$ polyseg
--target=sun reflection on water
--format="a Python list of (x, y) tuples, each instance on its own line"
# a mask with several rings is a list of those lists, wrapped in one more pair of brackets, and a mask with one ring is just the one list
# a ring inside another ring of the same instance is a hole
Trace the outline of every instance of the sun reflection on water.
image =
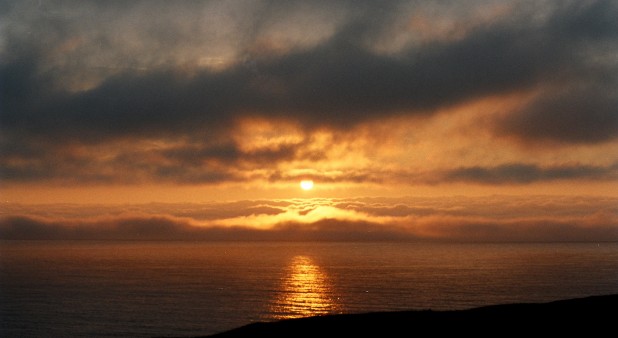
[(279, 296), (275, 300), (271, 308), (271, 314), (276, 319), (282, 319), (295, 318), (341, 312), (337, 297), (333, 293), (333, 289), (329, 282), (326, 274), (307, 256), (295, 256), (288, 268), (288, 272), (281, 282)]

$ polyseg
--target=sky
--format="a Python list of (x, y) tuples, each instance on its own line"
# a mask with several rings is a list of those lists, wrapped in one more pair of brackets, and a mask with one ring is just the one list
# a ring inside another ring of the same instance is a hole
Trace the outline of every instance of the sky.
[[(37, 1), (0, 1), (0, 238), (128, 238), (319, 239), (586, 240), (618, 240), (618, 19), (617, 1), (341, 1)], [(314, 188), (306, 191), (299, 188), (300, 180), (314, 180)]]

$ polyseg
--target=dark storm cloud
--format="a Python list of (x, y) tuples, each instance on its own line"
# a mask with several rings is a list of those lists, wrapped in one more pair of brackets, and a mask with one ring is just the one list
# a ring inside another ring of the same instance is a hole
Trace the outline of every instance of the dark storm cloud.
[[(558, 49), (558, 53), (543, 57), (547, 65), (557, 66), (557, 71), (547, 75), (558, 81), (553, 88), (549, 88), (529, 104), (498, 120), (497, 131), (514, 135), (525, 141), (545, 140), (570, 143), (597, 143), (618, 137), (618, 70), (615, 58), (618, 34), (618, 22), (614, 19), (618, 14), (618, 5), (612, 1), (595, 1), (588, 4), (579, 3), (559, 9), (549, 22), (547, 32), (555, 41), (547, 45)], [(595, 45), (596, 51), (586, 49), (591, 45)]]
[[(356, 19), (345, 25), (328, 41), (309, 50), (293, 51), (281, 56), (255, 55), (246, 62), (222, 72), (201, 71), (189, 77), (172, 69), (150, 69), (145, 72), (124, 73), (113, 76), (91, 90), (75, 93), (54, 90), (45, 86), (44, 77), (36, 71), (37, 55), (17, 55), (2, 66), (4, 112), (1, 119), (6, 129), (28, 131), (36, 134), (69, 135), (96, 139), (109, 134), (118, 135), (173, 133), (209, 126), (227, 126), (232, 119), (247, 112), (256, 112), (262, 115), (299, 119), (308, 123), (345, 126), (401, 111), (422, 112), (484, 95), (519, 89), (556, 78), (580, 76), (579, 72), (586, 70), (586, 61), (578, 52), (597, 43), (615, 43), (618, 27), (615, 22), (616, 6), (612, 1), (597, 1), (587, 6), (571, 4), (560, 5), (546, 26), (538, 27), (499, 23), (473, 31), (463, 39), (451, 42), (437, 42), (392, 55), (376, 54), (360, 44), (371, 24)], [(590, 118), (594, 120), (615, 111), (598, 110), (600, 102), (588, 107), (584, 101), (579, 106), (594, 110)], [(555, 113), (557, 117), (578, 114), (585, 120), (589, 113), (579, 113), (580, 109)], [(24, 41), (16, 38), (9, 39), (9, 48)], [(616, 100), (610, 93), (605, 93), (604, 98)], [(603, 139), (611, 136), (606, 133), (596, 137)], [(575, 133), (574, 140), (582, 137)]]
[[(21, 100), (15, 100), (11, 89), (3, 90), (2, 100), (7, 103), (1, 121), (7, 132), (23, 132), (36, 137), (57, 137), (61, 139), (72, 138), (87, 143), (104, 141), (114, 137), (166, 136), (184, 131), (190, 132), (207, 125), (210, 132), (230, 122), (228, 114), (237, 107), (234, 98), (238, 95), (242, 95), (238, 88), (227, 88), (242, 79), (229, 79), (221, 80), (216, 76), (205, 76), (201, 79), (187, 83), (169, 71), (157, 71), (147, 74), (126, 74), (115, 76), (96, 88), (89, 91), (78, 93), (56, 92), (43, 92), (29, 87), (37, 84), (20, 84), (22, 93), (34, 93), (26, 96)], [(16, 82), (23, 82), (32, 77), (31, 74), (14, 75)], [(14, 88), (11, 79), (0, 73), (4, 79), (7, 88)]]
[[(31, 19), (25, 29), (6, 28), (0, 73), (1, 131), (0, 146), (21, 154), (16, 161), (4, 161), (2, 175), (5, 180), (34, 180), (63, 175), (80, 166), (79, 159), (52, 159), (50, 154), (60, 153), (67, 144), (95, 145), (118, 139), (177, 138), (200, 135), (207, 142), (224, 139), (224, 146), (176, 149), (162, 155), (173, 161), (165, 165), (158, 163), (131, 164), (154, 177), (178, 177), (179, 182), (213, 182), (237, 179), (230, 172), (192, 172), (189, 163), (212, 159), (224, 162), (274, 163), (294, 158), (298, 152), (293, 146), (253, 153), (243, 153), (232, 144), (228, 135), (240, 118), (251, 116), (294, 121), (308, 129), (322, 127), (337, 130), (399, 114), (428, 116), (441, 108), (490, 95), (542, 88), (545, 94), (519, 110), (503, 114), (495, 122), (496, 134), (505, 133), (524, 140), (548, 139), (567, 143), (596, 143), (616, 139), (617, 131), (616, 61), (611, 59), (618, 41), (618, 7), (614, 1), (595, 1), (587, 3), (555, 2), (543, 3), (549, 10), (548, 18), (531, 24), (527, 18), (534, 13), (523, 6), (515, 6), (508, 18), (475, 27), (458, 39), (438, 39), (407, 47), (391, 54), (374, 51), (370, 45), (389, 36), (389, 22), (398, 17), (399, 5), (386, 6), (373, 2), (363, 2), (353, 13), (341, 21), (328, 39), (310, 47), (277, 52), (248, 48), (259, 38), (259, 33), (249, 33), (248, 26), (261, 32), (273, 19), (267, 10), (257, 11), (267, 17), (247, 25), (240, 25), (237, 43), (248, 45), (245, 59), (223, 70), (187, 69), (167, 61), (150, 60), (160, 49), (164, 55), (190, 41), (191, 29), (165, 21), (166, 34), (151, 33), (156, 26), (147, 16), (163, 5), (143, 3), (132, 10), (144, 19), (147, 35), (153, 44), (140, 52), (146, 66), (121, 63), (118, 70), (105, 72), (92, 88), (73, 92), (62, 86), (66, 73), (78, 73), (86, 67), (76, 57), (55, 68), (47, 64), (49, 58), (73, 43), (72, 37), (88, 27), (77, 16), (55, 15), (68, 8), (48, 9), (39, 21)], [(553, 176), (561, 173), (538, 173), (538, 169), (525, 167), (512, 168), (504, 167), (484, 172), (519, 182)], [(471, 168), (452, 174), (450, 178), (471, 180), (485, 169)], [(109, 17), (122, 12), (115, 4), (94, 6)], [(89, 179), (102, 182), (115, 179), (94, 169)], [(284, 16), (295, 5), (279, 8), (278, 15)], [(93, 22), (107, 29), (114, 23), (98, 22), (92, 15)], [(106, 46), (105, 36), (98, 36), (101, 45)]]
[(543, 167), (537, 165), (513, 163), (514, 164), (506, 164), (490, 167), (483, 167), (479, 166), (456, 168), (448, 171), (435, 180), (442, 182), (447, 182), (458, 181), (488, 184), (516, 184), (531, 183), (541, 181), (568, 180), (588, 179), (591, 180), (614, 180), (618, 178), (618, 164), (607, 166), (570, 165)]
[[(99, 148), (94, 145), (85, 148), (68, 145), (57, 147), (30, 140), (21, 144), (14, 141), (2, 145), (3, 156), (0, 160), (0, 176), (7, 180), (18, 182), (33, 182), (38, 180), (93, 183), (134, 182), (153, 180), (180, 183), (211, 183), (237, 181), (244, 179), (237, 171), (245, 169), (250, 170), (256, 167), (302, 159), (320, 160), (326, 156), (317, 150), (308, 150), (303, 142), (249, 150), (242, 149), (239, 145), (231, 141), (225, 140), (221, 143), (215, 143), (194, 141), (159, 149), (141, 148), (121, 143), (115, 147)], [(273, 174), (259, 178), (274, 180)], [(287, 181), (298, 177), (287, 177)], [(285, 179), (281, 174), (277, 179)], [(107, 154), (103, 159), (101, 154)]]
[[(618, 88), (618, 82), (615, 78), (601, 85), (595, 84), (580, 83), (570, 88), (559, 90), (541, 96), (528, 105), (498, 120), (497, 130), (502, 133), (514, 135), (525, 141), (545, 140), (557, 142), (570, 142), (595, 143), (618, 137)], [(613, 76), (609, 73), (608, 78)]]

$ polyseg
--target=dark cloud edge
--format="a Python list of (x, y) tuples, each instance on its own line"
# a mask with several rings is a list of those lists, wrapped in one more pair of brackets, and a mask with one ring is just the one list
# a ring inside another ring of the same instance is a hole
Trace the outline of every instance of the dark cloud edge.
[[(40, 73), (40, 62), (47, 51), (44, 45), (12, 35), (7, 37), (8, 58), (0, 66), (0, 150), (4, 155), (16, 156), (18, 161), (2, 164), (0, 180), (11, 183), (44, 181), (62, 184), (83, 183), (102, 184), (161, 180), (180, 184), (242, 182), (245, 178), (226, 169), (240, 163), (276, 163), (297, 158), (299, 147), (291, 146), (268, 152), (245, 154), (230, 142), (194, 149), (178, 149), (165, 155), (176, 160), (173, 165), (161, 166), (139, 162), (137, 157), (119, 158), (111, 165), (126, 172), (140, 172), (144, 177), (131, 177), (119, 182), (119, 177), (98, 171), (84, 159), (56, 157), (67, 143), (94, 145), (116, 139), (196, 137), (229, 140), (227, 135), (239, 118), (256, 115), (266, 118), (300, 121), (307, 129), (325, 127), (338, 130), (400, 114), (429, 116), (440, 108), (489, 95), (541, 87), (547, 92), (522, 109), (503, 114), (492, 123), (498, 137), (505, 135), (534, 143), (550, 140), (564, 145), (609, 143), (618, 139), (618, 79), (615, 64), (606, 64), (587, 58), (601, 46), (613, 45), (618, 39), (617, 6), (613, 1), (597, 1), (582, 5), (558, 5), (543, 26), (522, 26), (512, 22), (499, 22), (475, 30), (461, 40), (429, 43), (422, 49), (410, 49), (393, 56), (379, 55), (362, 46), (368, 27), (356, 22), (343, 27), (328, 41), (309, 50), (296, 50), (283, 55), (250, 55), (251, 62), (237, 65), (222, 72), (200, 71), (189, 77), (172, 68), (116, 74), (93, 89), (77, 93), (55, 90), (53, 73)], [(435, 181), (489, 184), (525, 184), (563, 179), (587, 179), (604, 181), (615, 179), (615, 167), (538, 167), (526, 164), (506, 164), (493, 167), (467, 167), (443, 171), (440, 178), (431, 172), (419, 178), (413, 173), (402, 173), (413, 184)], [(223, 164), (224, 170), (208, 169), (193, 166), (186, 151)], [(380, 173), (360, 173), (345, 182), (383, 182)], [(275, 174), (268, 179), (282, 180)]]
[(111, 219), (104, 221), (67, 223), (60, 221), (47, 220), (25, 216), (5, 216), (0, 219), (0, 240), (115, 240), (138, 241), (321, 241), (336, 242), (395, 241), (524, 242), (545, 242), (618, 241), (618, 225), (615, 218), (607, 217), (591, 221), (587, 217), (568, 221), (543, 218), (504, 221), (471, 219), (455, 219), (433, 220), (431, 224), (425, 223), (406, 226), (392, 226), (363, 221), (348, 221), (333, 219), (324, 219), (308, 224), (291, 222), (278, 224), (274, 228), (267, 230), (252, 229), (248, 227), (199, 227), (182, 220), (158, 216), (139, 218), (135, 217)]
[(479, 166), (461, 167), (445, 171), (438, 175), (440, 182), (462, 182), (484, 184), (514, 184), (521, 185), (539, 182), (548, 182), (564, 180), (614, 181), (618, 179), (618, 162), (605, 166), (598, 166), (578, 164), (574, 164), (550, 166), (541, 166), (533, 164), (521, 163), (509, 163), (493, 166)]
[[(421, 50), (411, 49), (394, 56), (377, 55), (359, 44), (368, 30), (358, 21), (343, 27), (328, 41), (312, 49), (292, 52), (284, 55), (254, 55), (250, 64), (241, 64), (222, 72), (202, 71), (187, 78), (173, 68), (148, 72), (116, 74), (92, 90), (76, 93), (55, 91), (51, 79), (37, 72), (42, 47), (34, 45), (30, 51), (25, 47), (15, 48), (17, 56), (1, 66), (3, 112), (0, 116), (4, 131), (11, 137), (20, 134), (43, 138), (91, 142), (120, 137), (174, 136), (178, 133), (194, 133), (204, 128), (213, 132), (232, 129), (235, 120), (247, 114), (301, 121), (307, 128), (325, 126), (337, 129), (398, 114), (430, 115), (438, 108), (485, 96), (548, 84), (576, 81), (580, 84), (574, 90), (576, 94), (553, 95), (497, 123), (498, 128), (522, 138), (542, 139), (551, 138), (568, 143), (598, 143), (616, 139), (616, 92), (606, 88), (615, 87), (616, 79), (606, 76), (617, 70), (608, 65), (600, 66), (581, 56), (581, 49), (614, 42), (618, 37), (618, 27), (611, 13), (618, 13), (618, 7), (610, 1), (596, 1), (586, 6), (564, 5), (557, 9), (542, 27), (527, 27), (501, 22), (477, 29), (460, 41), (432, 43)], [(21, 42), (17, 36), (8, 40), (8, 49)], [(558, 98), (573, 100), (572, 104), (561, 102)], [(602, 93), (589, 98), (585, 94)], [(564, 107), (578, 108), (564, 111)]]
[[(195, 159), (193, 164), (187, 162), (157, 167), (141, 162), (136, 158), (134, 162), (124, 160), (122, 165), (111, 173), (98, 172), (97, 167), (102, 164), (93, 159), (91, 162), (85, 159), (63, 166), (63, 162), (54, 162), (41, 167), (31, 164), (17, 166), (9, 163), (0, 166), (0, 182), (9, 183), (29, 183), (46, 182), (52, 186), (117, 184), (132, 185), (156, 182), (174, 183), (179, 185), (240, 183), (250, 181), (279, 182), (295, 183), (303, 179), (310, 179), (323, 184), (345, 183), (360, 184), (388, 184), (427, 185), (431, 186), (458, 183), (504, 186), (509, 185), (526, 185), (564, 181), (583, 182), (610, 182), (618, 180), (618, 161), (607, 165), (594, 165), (578, 163), (551, 165), (541, 165), (524, 162), (509, 162), (495, 165), (479, 166), (467, 166), (437, 169), (431, 171), (377, 170), (350, 170), (336, 176), (317, 173), (299, 174), (290, 175), (275, 169), (259, 174), (253, 173), (250, 167), (243, 172), (244, 160), (229, 159), (219, 163), (218, 168), (204, 167), (200, 164), (211, 157)], [(269, 154), (268, 160), (272, 163), (280, 162)], [(285, 154), (282, 163), (288, 159)]]

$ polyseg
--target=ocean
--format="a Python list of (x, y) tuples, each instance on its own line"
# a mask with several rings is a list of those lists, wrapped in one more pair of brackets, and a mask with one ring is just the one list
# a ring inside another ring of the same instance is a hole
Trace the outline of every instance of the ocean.
[(185, 337), (212, 334), (254, 322), (335, 313), (354, 313), (422, 309), (444, 310), (520, 302), (543, 302), (561, 299), (618, 293), (618, 243), (565, 243), (461, 244), (394, 242), (174, 242), (59, 241), (0, 241), (0, 337)]

